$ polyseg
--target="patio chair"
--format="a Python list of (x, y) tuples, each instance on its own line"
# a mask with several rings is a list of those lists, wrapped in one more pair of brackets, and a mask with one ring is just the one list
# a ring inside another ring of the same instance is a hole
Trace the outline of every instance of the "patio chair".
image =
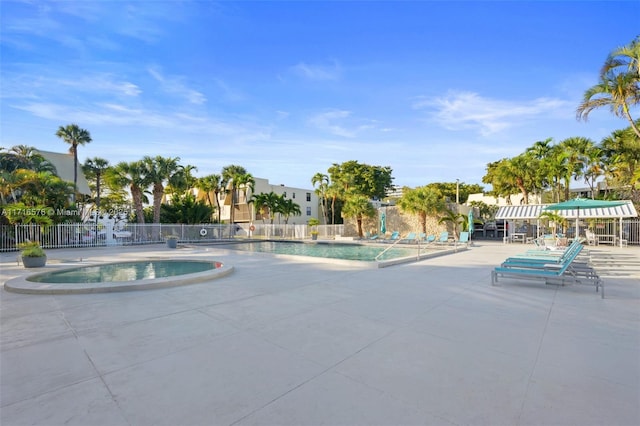
[(393, 242), (397, 241), (400, 237), (400, 235), (399, 231), (393, 231), (390, 237), (386, 239), (383, 240), (386, 242)]
[(586, 229), (585, 232), (586, 241), (588, 245), (597, 245), (599, 244), (599, 240), (598, 238), (592, 230)]
[(438, 244), (444, 244), (448, 243), (449, 237), (449, 233), (446, 231), (442, 232), (441, 232), (439, 239), (437, 241)]
[(416, 243), (417, 241), (417, 236), (415, 232), (411, 232), (407, 234), (403, 240), (404, 242), (409, 243)]
[(469, 235), (470, 237), (470, 233), (466, 231), (464, 231), (460, 233), (460, 236), (457, 242), (457, 244), (464, 244), (468, 246), (469, 246), (470, 242)]
[(435, 242), (436, 240), (436, 236), (434, 235), (429, 235), (423, 240), (428, 244), (430, 244)]

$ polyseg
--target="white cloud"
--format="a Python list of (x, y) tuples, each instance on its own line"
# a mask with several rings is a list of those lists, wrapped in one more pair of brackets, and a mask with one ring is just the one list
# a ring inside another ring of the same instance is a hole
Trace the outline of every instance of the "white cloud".
[(457, 130), (470, 129), (479, 131), (481, 135), (487, 136), (501, 132), (507, 129), (521, 124), (533, 118), (551, 117), (559, 111), (567, 109), (571, 103), (560, 99), (548, 98), (539, 98), (520, 102), (495, 99), (483, 97), (476, 93), (470, 92), (456, 92), (452, 91), (441, 97), (427, 98), (421, 98), (412, 105), (416, 109), (429, 109), (431, 118), (443, 127), (449, 130)]
[(351, 119), (352, 111), (333, 109), (315, 115), (308, 119), (309, 123), (320, 130), (338, 136), (346, 138), (356, 138), (361, 132), (375, 128), (374, 120)]
[(190, 103), (199, 105), (205, 103), (207, 99), (203, 94), (186, 86), (183, 82), (184, 78), (180, 77), (170, 76), (169, 77), (165, 76), (158, 70), (154, 68), (149, 68), (148, 71), (153, 78), (160, 83), (161, 87), (165, 92), (185, 99)]
[(340, 65), (336, 62), (329, 66), (308, 64), (303, 62), (301, 62), (291, 68), (292, 72), (300, 77), (311, 80), (318, 81), (327, 81), (340, 79), (342, 72)]

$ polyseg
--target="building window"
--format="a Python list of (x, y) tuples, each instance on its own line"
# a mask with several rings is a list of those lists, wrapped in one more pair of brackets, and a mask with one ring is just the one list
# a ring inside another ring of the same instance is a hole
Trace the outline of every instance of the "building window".
[(311, 201), (311, 193), (307, 192), (306, 195), (306, 201), (309, 202)]
[(295, 199), (296, 197), (295, 196), (295, 192), (292, 193), (292, 198)]
[(286, 190), (283, 194), (283, 198), (286, 198), (287, 195)]
[(306, 214), (307, 216), (311, 216), (311, 207), (307, 207), (306, 210)]

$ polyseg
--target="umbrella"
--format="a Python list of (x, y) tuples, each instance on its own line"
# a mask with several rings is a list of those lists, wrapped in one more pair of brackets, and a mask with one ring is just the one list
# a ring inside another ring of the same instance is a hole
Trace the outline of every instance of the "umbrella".
[(385, 234), (386, 232), (386, 214), (383, 212), (380, 219), (381, 223), (381, 234)]
[(565, 211), (563, 216), (574, 216), (566, 211), (574, 211), (575, 209), (576, 213), (575, 238), (579, 238), (579, 226), (580, 210), (615, 207), (627, 204), (623, 201), (616, 201), (596, 200), (581, 198), (577, 198), (575, 199), (569, 200), (545, 207), (544, 210), (552, 210)]
[(469, 235), (472, 236), (474, 232), (474, 218), (473, 209), (470, 209), (468, 215), (468, 227)]

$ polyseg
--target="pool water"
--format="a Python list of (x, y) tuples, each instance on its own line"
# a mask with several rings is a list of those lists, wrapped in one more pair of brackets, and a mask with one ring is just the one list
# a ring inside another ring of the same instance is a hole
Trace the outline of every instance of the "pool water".
[[(379, 254), (388, 249), (384, 254), (377, 259), (381, 261), (413, 256), (418, 255), (418, 246), (407, 247), (395, 246), (389, 249), (389, 246), (369, 245), (338, 243), (313, 243), (291, 242), (260, 241), (256, 242), (243, 243), (230, 245), (229, 248), (239, 250), (255, 252), (264, 252), (276, 254), (298, 255), (305, 256), (350, 260), (367, 261), (373, 262)], [(424, 252), (424, 246), (421, 251)]]
[(212, 270), (223, 266), (218, 262), (206, 261), (146, 260), (80, 267), (36, 275), (27, 278), (28, 281), (42, 283), (51, 283), (55, 284), (64, 283), (78, 284), (112, 282), (121, 282), (161, 278), (190, 274)]

